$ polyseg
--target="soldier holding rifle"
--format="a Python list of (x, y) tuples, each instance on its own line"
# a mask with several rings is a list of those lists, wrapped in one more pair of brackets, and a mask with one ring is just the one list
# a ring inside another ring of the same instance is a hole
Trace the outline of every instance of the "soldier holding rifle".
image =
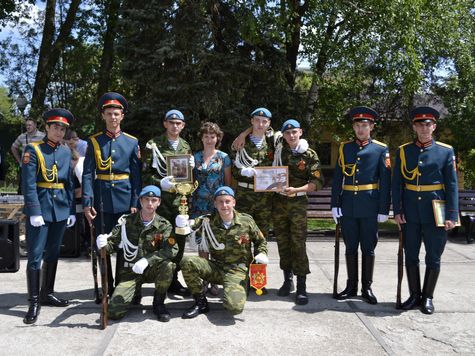
[(338, 159), (335, 169), (332, 191), (332, 214), (336, 224), (340, 223), (344, 241), (346, 246), (345, 256), (348, 277), (346, 287), (343, 291), (334, 295), (336, 299), (343, 300), (357, 295), (358, 279), (358, 246), (361, 245), (362, 255), (362, 296), (365, 301), (371, 304), (377, 304), (377, 299), (371, 288), (375, 257), (374, 250), (378, 240), (378, 222), (383, 222), (388, 219), (390, 200), (390, 180), (391, 174), (389, 153), (387, 145), (371, 138), (370, 134), (374, 127), (374, 123), (378, 118), (378, 114), (372, 109), (365, 107), (354, 107), (348, 114), (353, 123), (353, 128), (356, 138), (351, 141), (343, 142), (340, 146)]

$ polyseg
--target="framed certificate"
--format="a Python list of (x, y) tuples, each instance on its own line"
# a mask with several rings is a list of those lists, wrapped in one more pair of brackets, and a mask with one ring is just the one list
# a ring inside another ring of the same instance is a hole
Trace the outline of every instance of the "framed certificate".
[[(433, 209), (435, 221), (435, 225), (438, 227), (444, 227), (445, 225), (445, 211), (446, 201), (444, 200), (432, 200)], [(457, 215), (457, 221), (455, 222), (455, 226), (461, 226), (460, 221), (460, 217), (458, 213)]]
[(167, 163), (167, 176), (174, 176), (175, 182), (186, 183), (192, 183), (193, 181), (192, 168), (189, 163), (191, 156), (190, 154), (183, 154), (179, 155), (172, 155), (166, 157)]
[(272, 166), (270, 167), (254, 167), (256, 171), (256, 175), (254, 177), (254, 192), (280, 192), (288, 187), (288, 166)]

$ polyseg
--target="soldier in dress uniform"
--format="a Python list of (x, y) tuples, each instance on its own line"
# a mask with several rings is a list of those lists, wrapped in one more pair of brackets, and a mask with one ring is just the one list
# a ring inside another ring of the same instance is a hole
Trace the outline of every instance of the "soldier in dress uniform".
[[(68, 147), (61, 144), (67, 128), (75, 118), (67, 109), (53, 109), (48, 111), (43, 115), (46, 125), (47, 136), (42, 141), (28, 144), (25, 149), (22, 161), (22, 187), (25, 203), (24, 212), (27, 217), (26, 226), (26, 232), (28, 256), (27, 273), (27, 282), (29, 301), (29, 309), (23, 321), (27, 324), (35, 323), (40, 312), (40, 304), (53, 306), (64, 307), (69, 304), (68, 300), (61, 299), (54, 294), (55, 279), (61, 244), (66, 226), (73, 226), (76, 220), (74, 204), (71, 159), (71, 151)], [(41, 294), (39, 291), (40, 283), (40, 270), (42, 258), (44, 260), (42, 270)]]
[[(99, 99), (98, 108), (106, 125), (106, 129), (89, 137), (84, 163), (82, 183), (82, 198), (85, 216), (90, 225), (93, 221), (97, 233), (104, 233), (111, 230), (116, 224), (120, 216), (124, 214), (137, 212), (138, 198), (141, 188), (141, 171), (140, 150), (137, 138), (126, 133), (121, 130), (121, 123), (128, 108), (127, 100), (118, 93), (110, 92), (105, 94)], [(109, 292), (112, 296), (114, 282), (110, 260), (108, 256), (108, 270)], [(118, 254), (116, 268), (122, 264), (121, 255)]]
[(314, 150), (307, 148), (303, 153), (299, 149), (303, 132), (298, 121), (290, 119), (283, 123), (281, 130), (284, 140), (276, 146), (274, 164), (288, 166), (289, 176), (289, 187), (285, 188), (283, 192), (276, 193), (273, 200), (273, 208), (272, 212), (273, 224), (277, 242), (280, 259), (280, 266), (284, 274), (284, 283), (278, 292), (278, 296), (288, 296), (294, 288), (293, 281), (293, 273), (297, 276), (296, 304), (303, 305), (309, 303), (306, 291), (306, 275), (310, 273), (308, 257), (306, 251), (307, 225), (307, 209), (308, 201), (307, 192), (315, 191), (322, 188), (324, 181), (321, 171), (319, 158)]
[[(173, 176), (167, 176), (167, 164), (166, 157), (171, 155), (188, 154), (192, 155), (190, 158), (189, 165), (193, 170), (194, 166), (194, 159), (190, 146), (187, 141), (180, 137), (181, 132), (185, 126), (185, 117), (181, 111), (173, 109), (166, 113), (163, 121), (163, 125), (166, 130), (163, 134), (147, 142), (146, 147), (151, 152), (147, 152), (149, 157), (148, 162), (144, 176), (144, 183), (149, 184), (160, 185), (162, 192), (162, 202), (158, 210), (159, 214), (174, 224), (176, 216), (179, 214), (178, 209), (180, 205), (180, 195), (176, 193)], [(178, 279), (179, 264), (183, 256), (186, 238), (186, 236), (172, 232), (179, 246), (179, 251), (173, 262), (177, 264), (169, 291), (170, 293), (183, 296), (189, 296), (190, 292), (186, 288), (182, 286)], [(140, 291), (138, 288), (137, 292), (136, 303), (140, 298)]]
[(121, 319), (126, 315), (128, 306), (132, 303), (137, 284), (150, 283), (155, 283), (155, 290), (153, 302), (153, 311), (157, 316), (159, 321), (166, 322), (170, 321), (170, 315), (165, 306), (166, 292), (171, 282), (175, 265), (171, 260), (176, 256), (178, 249), (175, 239), (171, 237), (172, 225), (164, 218), (155, 213), (160, 203), (161, 192), (158, 187), (151, 185), (143, 188), (140, 194), (141, 211), (122, 216), (110, 234), (102, 234), (97, 237), (97, 248), (106, 247), (108, 253), (117, 252), (121, 244), (124, 251), (124, 264), (118, 268), (119, 282), (114, 291), (109, 306), (109, 318), (114, 319)]
[[(403, 229), (406, 267), (410, 296), (401, 306), (405, 311), (420, 306), (422, 312), (426, 314), (433, 314), (434, 308), (432, 300), (440, 269), (440, 261), (447, 239), (447, 231), (453, 228), (458, 217), (458, 190), (456, 170), (456, 162), (453, 148), (446, 144), (433, 140), (433, 133), (436, 128), (436, 122), (439, 117), (439, 112), (432, 107), (417, 107), (410, 114), (416, 139), (399, 147), (396, 158), (396, 164), (393, 175), (392, 190), (393, 207), (396, 221)], [(445, 200), (445, 220), (442, 227), (436, 226), (433, 207), (433, 200)], [(419, 267), (419, 252), (423, 240), (426, 252), (425, 259), (426, 268), (423, 287), (421, 292), (421, 287)]]
[(223, 285), (223, 307), (234, 315), (242, 313), (247, 297), (249, 263), (254, 259), (250, 243), (254, 244), (255, 263), (268, 264), (266, 240), (253, 219), (250, 215), (234, 210), (236, 203), (234, 191), (229, 186), (221, 186), (214, 192), (216, 212), (209, 215), (202, 216), (193, 221), (188, 222), (188, 216), (178, 215), (176, 219), (176, 226), (185, 230), (190, 227), (195, 230), (200, 229), (201, 242), (200, 247), (210, 252), (210, 260), (197, 256), (184, 256), (181, 262), (182, 272), (187, 285), (191, 291), (195, 300), (194, 305), (185, 312), (182, 317), (186, 319), (194, 318), (200, 314), (207, 313), (209, 309), (203, 286), (202, 280)]
[(343, 300), (357, 295), (358, 279), (358, 246), (361, 245), (362, 257), (362, 298), (370, 304), (377, 304), (377, 299), (371, 290), (375, 257), (374, 250), (378, 240), (378, 222), (385, 222), (388, 218), (390, 203), (390, 182), (391, 172), (389, 152), (387, 145), (371, 138), (370, 134), (374, 127), (374, 122), (378, 119), (378, 115), (373, 109), (365, 107), (355, 107), (347, 114), (353, 120), (353, 128), (356, 136), (354, 140), (341, 143), (333, 180), (331, 205), (333, 218), (337, 224), (340, 220), (346, 251), (345, 255), (348, 278), (346, 287), (342, 292), (337, 294), (336, 299)]

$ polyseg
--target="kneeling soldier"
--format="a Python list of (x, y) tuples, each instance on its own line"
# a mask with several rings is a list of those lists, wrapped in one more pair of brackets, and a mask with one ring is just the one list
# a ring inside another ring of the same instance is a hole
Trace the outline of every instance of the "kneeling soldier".
[[(217, 212), (210, 215), (201, 216), (190, 224), (193, 229), (201, 228), (202, 239), (199, 245), (205, 250), (210, 250), (210, 261), (198, 256), (185, 256), (181, 262), (181, 268), (186, 284), (191, 291), (196, 303), (182, 315), (186, 319), (192, 318), (209, 311), (207, 300), (203, 288), (202, 279), (217, 284), (222, 284), (224, 288), (223, 306), (234, 315), (239, 314), (243, 311), (247, 296), (247, 286), (249, 265), (253, 259), (251, 248), (251, 242), (254, 246), (255, 262), (268, 264), (267, 249), (267, 242), (251, 216), (234, 210), (236, 202), (233, 191), (230, 187), (222, 186), (215, 191), (215, 205)], [(178, 215), (176, 219), (177, 228), (189, 233), (188, 215)]]
[(155, 283), (155, 290), (153, 302), (153, 311), (158, 317), (159, 321), (166, 322), (170, 320), (170, 315), (164, 304), (167, 289), (170, 285), (176, 265), (171, 260), (176, 256), (178, 249), (175, 239), (171, 238), (172, 225), (166, 220), (155, 213), (161, 201), (161, 190), (155, 186), (145, 186), (140, 194), (141, 211), (132, 214), (122, 216), (110, 234), (102, 234), (97, 237), (97, 245), (99, 249), (105, 246), (109, 254), (123, 248), (124, 258), (124, 263), (118, 272), (120, 282), (114, 290), (109, 307), (109, 319), (122, 319), (127, 312), (127, 308), (132, 302), (137, 284), (150, 283)]

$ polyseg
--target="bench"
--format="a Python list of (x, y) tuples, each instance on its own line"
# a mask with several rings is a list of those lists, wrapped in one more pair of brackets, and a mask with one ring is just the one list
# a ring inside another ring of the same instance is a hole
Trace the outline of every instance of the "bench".
[(475, 225), (475, 190), (459, 190), (459, 207), (461, 224), (464, 228), (467, 243), (471, 243), (475, 240), (472, 236), (474, 231)]
[(331, 187), (326, 187), (317, 191), (309, 192), (308, 195), (307, 218), (332, 218), (331, 209)]

